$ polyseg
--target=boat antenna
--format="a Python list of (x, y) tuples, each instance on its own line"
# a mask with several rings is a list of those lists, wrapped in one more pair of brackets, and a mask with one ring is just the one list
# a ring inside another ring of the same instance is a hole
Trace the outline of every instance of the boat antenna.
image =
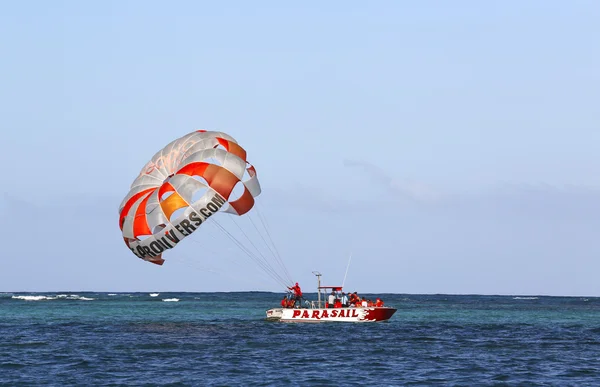
[(318, 289), (317, 287), (318, 303), (318, 304), (320, 308), (321, 298), (320, 279), (320, 278), (322, 274), (320, 272), (316, 271), (312, 271), (312, 272), (316, 277), (317, 275), (318, 281)]
[(352, 252), (350, 252), (350, 255), (346, 270), (342, 284), (342, 288), (344, 287), (345, 281), (347, 274), (350, 263), (352, 256)]

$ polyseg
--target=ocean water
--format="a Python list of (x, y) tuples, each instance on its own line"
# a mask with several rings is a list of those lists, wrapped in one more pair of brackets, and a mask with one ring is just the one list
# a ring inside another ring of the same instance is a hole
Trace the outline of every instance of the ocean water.
[(398, 386), (415, 385), (484, 386), (488, 385), (561, 386), (600, 386), (600, 298), (572, 297), (462, 296), (440, 295), (381, 295), (387, 305), (399, 308), (390, 321), (377, 323), (291, 324), (265, 321), (265, 310), (278, 305), (281, 295), (270, 293), (164, 293), (152, 296), (148, 293), (83, 293), (0, 293), (0, 385), (13, 386), (66, 385), (91, 386), (107, 385), (230, 386)]

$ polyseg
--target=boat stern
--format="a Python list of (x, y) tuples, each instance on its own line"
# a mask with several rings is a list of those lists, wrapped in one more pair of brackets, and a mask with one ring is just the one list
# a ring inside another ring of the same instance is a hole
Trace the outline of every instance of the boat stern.
[(266, 311), (266, 319), (270, 321), (280, 321), (283, 316), (283, 309), (281, 308), (274, 308)]

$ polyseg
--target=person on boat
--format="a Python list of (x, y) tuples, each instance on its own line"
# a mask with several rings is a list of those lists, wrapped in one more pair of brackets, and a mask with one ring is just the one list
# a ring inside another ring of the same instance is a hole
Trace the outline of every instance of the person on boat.
[(349, 301), (357, 307), (360, 302), (360, 298), (357, 293), (358, 292), (355, 292), (351, 294), (351, 301)]
[(342, 292), (341, 302), (343, 307), (348, 307), (348, 297), (345, 292)]
[(330, 296), (329, 294), (328, 299), (328, 306), (329, 308), (333, 308), (335, 303), (336, 298), (334, 289), (333, 291), (332, 289)]
[(302, 291), (297, 281), (294, 286), (290, 287), (288, 287), (288, 289), (293, 291), (295, 300), (299, 301), (302, 297)]
[(376, 299), (375, 306), (378, 307), (383, 307), (384, 305), (383, 299), (382, 301), (379, 297), (377, 298)]
[(360, 305), (363, 307), (368, 307), (368, 303), (365, 297), (364, 298), (363, 296), (362, 301)]
[(281, 300), (281, 304), (282, 308), (287, 308), (288, 306), (288, 299), (287, 295), (284, 295), (283, 299)]

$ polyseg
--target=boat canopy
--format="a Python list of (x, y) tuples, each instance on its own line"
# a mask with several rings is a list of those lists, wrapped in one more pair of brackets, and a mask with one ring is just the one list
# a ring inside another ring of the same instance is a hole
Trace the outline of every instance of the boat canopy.
[(342, 289), (342, 287), (340, 286), (318, 286), (318, 289), (331, 289), (335, 291), (341, 291)]

